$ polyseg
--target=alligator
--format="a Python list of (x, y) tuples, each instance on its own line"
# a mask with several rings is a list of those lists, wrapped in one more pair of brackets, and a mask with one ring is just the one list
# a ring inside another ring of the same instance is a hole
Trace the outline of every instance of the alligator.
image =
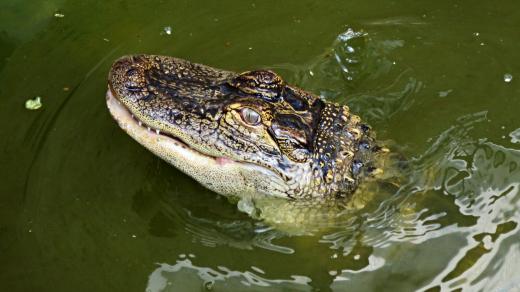
[(153, 55), (134, 55), (121, 57), (112, 65), (108, 79), (107, 104), (110, 112), (121, 128), (134, 139), (155, 154), (213, 191), (224, 195), (241, 197), (248, 196), (278, 197), (294, 200), (323, 200), (349, 198), (365, 178), (376, 176), (381, 170), (378, 157), (387, 152), (387, 148), (379, 146), (370, 127), (349, 110), (348, 106), (328, 102), (318, 96), (286, 83), (281, 76), (269, 70), (258, 70), (239, 73), (214, 68), (173, 57)]

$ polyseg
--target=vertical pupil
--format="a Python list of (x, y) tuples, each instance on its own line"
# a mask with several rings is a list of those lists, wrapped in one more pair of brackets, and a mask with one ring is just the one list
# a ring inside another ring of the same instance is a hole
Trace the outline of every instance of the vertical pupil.
[(246, 122), (250, 124), (257, 124), (259, 121), (259, 114), (255, 111), (251, 109), (247, 108), (245, 108), (242, 112), (243, 117)]
[(250, 122), (255, 123), (256, 121), (256, 115), (255, 117), (254, 112), (250, 111), (248, 111), (249, 113), (249, 121), (252, 121)]

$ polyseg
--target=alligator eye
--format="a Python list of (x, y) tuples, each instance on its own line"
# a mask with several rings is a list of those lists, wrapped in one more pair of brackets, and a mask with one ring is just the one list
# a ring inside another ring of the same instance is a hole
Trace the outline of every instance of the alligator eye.
[(260, 114), (254, 110), (250, 108), (243, 108), (240, 112), (241, 117), (245, 123), (252, 125), (257, 125), (260, 123), (261, 119)]

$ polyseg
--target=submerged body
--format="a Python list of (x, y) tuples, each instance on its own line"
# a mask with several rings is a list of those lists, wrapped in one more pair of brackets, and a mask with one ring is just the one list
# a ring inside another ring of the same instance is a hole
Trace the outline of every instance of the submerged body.
[(329, 103), (312, 94), (287, 84), (274, 72), (263, 70), (246, 72), (241, 74), (217, 69), (171, 57), (146, 55), (124, 56), (114, 63), (110, 72), (107, 102), (110, 112), (124, 130), (137, 141), (160, 157), (195, 179), (208, 188), (221, 194), (242, 197), (275, 197), (297, 199), (323, 200), (349, 197), (357, 188), (361, 181), (379, 170), (375, 164), (378, 155), (386, 150), (376, 145), (369, 127), (362, 123), (358, 116), (351, 114), (348, 107)]

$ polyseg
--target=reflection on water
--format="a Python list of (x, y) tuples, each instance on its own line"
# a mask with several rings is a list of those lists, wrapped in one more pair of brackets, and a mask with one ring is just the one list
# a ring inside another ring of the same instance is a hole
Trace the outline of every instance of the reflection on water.
[[(175, 265), (161, 264), (150, 276), (146, 292), (171, 291), (177, 291), (181, 288), (189, 290), (198, 290), (202, 288), (209, 290), (215, 289), (218, 291), (222, 289), (229, 291), (257, 291), (257, 287), (267, 287), (275, 285), (278, 289), (286, 289), (292, 291), (311, 291), (310, 283), (311, 279), (304, 276), (291, 276), (291, 279), (269, 279), (262, 275), (266, 273), (257, 267), (252, 266), (251, 270), (243, 271), (239, 271), (231, 270), (223, 266), (219, 266), (214, 269), (206, 267), (200, 267), (193, 264), (191, 260), (186, 258), (185, 254), (179, 256), (184, 259), (178, 260)], [(189, 254), (193, 258), (196, 256)]]

